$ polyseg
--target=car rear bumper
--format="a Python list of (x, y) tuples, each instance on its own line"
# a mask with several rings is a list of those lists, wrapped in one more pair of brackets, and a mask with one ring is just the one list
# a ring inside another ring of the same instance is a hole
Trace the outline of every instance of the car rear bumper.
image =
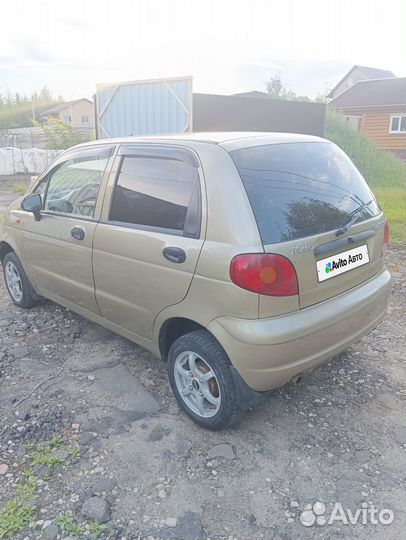
[(387, 303), (391, 288), (391, 276), (387, 269), (357, 287), (321, 303), (283, 316), (265, 319), (248, 320), (226, 317), (220, 317), (212, 321), (208, 328), (221, 344), (230, 358), (233, 365), (250, 388), (257, 391), (265, 391), (282, 385), (297, 375), (310, 369), (344, 350), (376, 327), (386, 313)]

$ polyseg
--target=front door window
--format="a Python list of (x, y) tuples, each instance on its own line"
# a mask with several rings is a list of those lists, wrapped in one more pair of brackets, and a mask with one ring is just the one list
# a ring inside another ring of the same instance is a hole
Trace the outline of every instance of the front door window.
[(52, 172), (50, 174), (46, 191), (44, 195), (44, 211), (53, 212), (60, 214), (69, 214), (91, 218), (94, 216), (95, 207), (100, 185), (108, 160), (112, 153), (112, 147), (107, 148), (100, 148), (79, 152), (70, 159), (63, 163)]

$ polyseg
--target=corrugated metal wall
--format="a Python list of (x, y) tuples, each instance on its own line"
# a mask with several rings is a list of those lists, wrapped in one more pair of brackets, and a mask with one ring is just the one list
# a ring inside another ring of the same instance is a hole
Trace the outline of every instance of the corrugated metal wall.
[(192, 100), (192, 77), (182, 77), (149, 81), (139, 81), (97, 86), (96, 97), (96, 137), (101, 138), (174, 133), (179, 133), (191, 130), (196, 131), (253, 131), (302, 133), (322, 136), (324, 130), (325, 104), (240, 96), (229, 96), (195, 93)]
[(278, 100), (267, 98), (256, 98), (241, 96), (228, 96), (193, 93), (193, 131), (254, 131), (287, 132), (308, 134), (322, 136), (324, 131), (325, 105), (320, 103), (313, 103), (296, 101)]
[(114, 85), (97, 85), (96, 95), (97, 138), (184, 132), (190, 130), (192, 99), (192, 81), (191, 77), (178, 78), (122, 83)]

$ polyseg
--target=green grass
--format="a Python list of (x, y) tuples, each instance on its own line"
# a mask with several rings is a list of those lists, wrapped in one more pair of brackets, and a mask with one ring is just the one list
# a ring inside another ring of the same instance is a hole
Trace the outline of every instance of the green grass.
[(29, 185), (24, 183), (18, 183), (12, 186), (12, 192), (19, 195), (23, 195), (27, 192)]
[(70, 450), (70, 452), (69, 456), (72, 461), (76, 460), (80, 455), (80, 449), (77, 445)]
[(401, 187), (386, 187), (381, 186), (373, 188), (375, 194), (389, 221), (390, 229), (390, 244), (392, 245), (405, 246), (406, 231), (405, 216), (405, 188)]
[(54, 451), (62, 447), (64, 444), (61, 438), (57, 437), (53, 437), (53, 438), (46, 442), (33, 445), (27, 445), (26, 448), (29, 452), (28, 456), (28, 460), (31, 465), (45, 465), (49, 467), (54, 467), (65, 462), (64, 460), (54, 454)]
[(336, 114), (329, 112), (326, 118), (325, 137), (335, 143), (346, 152), (360, 171), (374, 192), (389, 221), (390, 227), (390, 245), (405, 245), (406, 235), (406, 200), (405, 177), (405, 166), (388, 152), (378, 149), (365, 135), (347, 125), (345, 121)]
[[(55, 450), (66, 448), (64, 441), (59, 437), (54, 437), (48, 441), (36, 444), (25, 445), (28, 456), (22, 473), (23, 481), (17, 486), (16, 491), (15, 498), (10, 499), (0, 511), (0, 539), (7, 538), (13, 538), (32, 522), (36, 520), (36, 512), (35, 501), (38, 495), (39, 482), (33, 471), (33, 465), (45, 465), (52, 468), (67, 462), (54, 454)], [(72, 524), (72, 533), (76, 532), (78, 536), (84, 532), (84, 526)], [(70, 459), (75, 458), (80, 454), (80, 449), (74, 446), (69, 455)]]
[[(16, 488), (15, 497), (9, 500), (0, 511), (0, 540), (4, 538), (12, 539), (29, 525), (37, 519), (36, 512), (37, 499), (39, 495), (39, 481), (33, 471), (33, 465), (45, 465), (52, 468), (63, 464), (67, 465), (78, 458), (80, 454), (79, 446), (68, 447), (62, 437), (56, 436), (47, 441), (39, 443), (24, 445), (28, 456), (21, 472), (23, 480)], [(77, 539), (99, 540), (103, 538), (108, 538), (115, 533), (97, 520), (89, 521), (78, 521), (69, 511), (62, 514), (55, 520), (64, 535)], [(54, 453), (58, 450), (66, 450), (68, 457), (63, 459)]]
[(23, 483), (17, 486), (16, 491), (19, 496), (24, 500), (30, 501), (36, 497), (38, 488), (38, 480), (35, 476), (28, 472), (27, 476), (27, 480)]
[(37, 496), (38, 484), (37, 480), (34, 476), (28, 475), (26, 481), (17, 487), (17, 496), (6, 503), (4, 507), (0, 511), (0, 539), (8, 537), (12, 537), (26, 527), (31, 522), (35, 519), (36, 512), (34, 502)]
[(14, 535), (19, 532), (33, 520), (35, 516), (35, 508), (23, 499), (12, 499), (6, 503), (0, 512), (0, 539)]
[(110, 533), (106, 526), (96, 520), (92, 521), (86, 525), (85, 523), (76, 521), (74, 517), (69, 511), (62, 514), (57, 518), (56, 523), (64, 534), (68, 534), (70, 537), (77, 538), (84, 537), (87, 528), (89, 532), (86, 536), (91, 540), (96, 540), (102, 537), (102, 536), (107, 537)]
[(66, 512), (59, 516), (56, 521), (62, 532), (74, 536), (79, 536), (83, 535), (86, 530), (84, 526), (76, 521), (73, 516), (70, 512)]
[(107, 526), (95, 520), (91, 522), (90, 523), (90, 528), (89, 526), (90, 536), (91, 540), (95, 540), (101, 537), (108, 532)]

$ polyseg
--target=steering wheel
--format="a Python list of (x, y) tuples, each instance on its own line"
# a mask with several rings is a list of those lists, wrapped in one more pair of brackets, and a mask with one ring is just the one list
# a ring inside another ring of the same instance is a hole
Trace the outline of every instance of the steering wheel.
[[(88, 211), (94, 208), (96, 200), (99, 187), (99, 183), (94, 182), (85, 185), (81, 187), (78, 191), (74, 193), (70, 201), (73, 207), (73, 212), (76, 210), (78, 214), (84, 215), (88, 215)], [(94, 203), (90, 203), (91, 200)]]

